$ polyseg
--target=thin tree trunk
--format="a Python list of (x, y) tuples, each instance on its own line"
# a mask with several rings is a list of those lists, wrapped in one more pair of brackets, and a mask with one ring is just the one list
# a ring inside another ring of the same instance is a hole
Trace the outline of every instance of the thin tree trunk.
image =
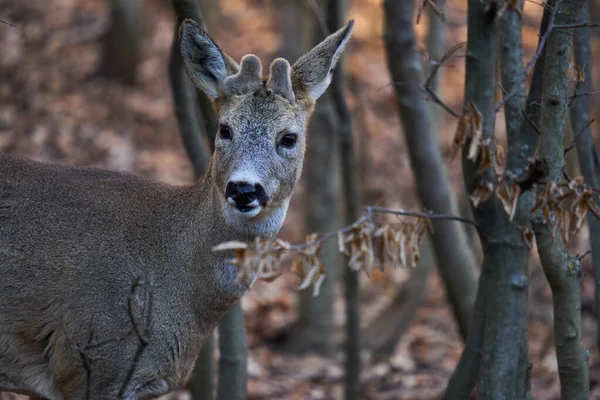
[(178, 16), (176, 24), (169, 65), (169, 73), (175, 112), (184, 146), (187, 152), (197, 179), (206, 172), (210, 161), (210, 156), (207, 150), (206, 135), (200, 124), (201, 117), (196, 102), (196, 91), (190, 80), (187, 76), (183, 67), (183, 60), (179, 49), (178, 38), (179, 24), (185, 19)]
[[(539, 214), (533, 221), (538, 251), (544, 272), (552, 289), (554, 309), (554, 329), (562, 399), (587, 399), (589, 395), (588, 361), (582, 341), (581, 318), (581, 286), (583, 274), (579, 261), (569, 255), (560, 236), (553, 239), (552, 228)], [(540, 129), (541, 133), (539, 151), (539, 158), (546, 162), (548, 167), (547, 182), (562, 182), (564, 162), (564, 132), (566, 128), (567, 102), (568, 74), (564, 74), (570, 67), (572, 37), (574, 33), (569, 29), (553, 30), (547, 41), (544, 73)], [(585, 0), (562, 0), (556, 2), (555, 7), (559, 7), (554, 20), (557, 25), (574, 24)]]
[[(202, 11), (195, 0), (173, 0), (173, 6), (177, 19), (169, 69), (176, 113), (183, 141), (193, 166), (196, 177), (203, 175), (207, 169), (214, 146), (214, 141), (218, 124), (211, 101), (205, 94), (198, 90), (194, 90), (185, 74), (177, 41), (178, 29), (182, 21), (187, 18), (194, 20), (201, 26), (205, 26)], [(237, 396), (230, 399), (244, 399), (246, 392), (246, 340), (243, 322), (243, 314), (239, 303), (220, 321), (219, 397), (221, 393), (221, 387), (239, 395)], [(197, 359), (190, 380), (190, 389), (194, 400), (211, 400), (214, 394), (214, 334), (204, 344)], [(235, 342), (235, 346), (227, 345)], [(224, 383), (224, 379), (232, 379)]]
[(363, 346), (371, 350), (376, 358), (387, 357), (392, 353), (403, 334), (407, 329), (425, 298), (427, 277), (435, 270), (436, 263), (431, 236), (427, 235), (421, 244), (421, 257), (415, 269), (411, 270), (411, 275), (408, 281), (404, 283), (391, 302), (374, 320), (370, 322), (363, 335), (362, 341)]
[[(446, 395), (447, 399), (468, 399), (478, 379), (478, 397), (488, 399), (523, 399), (526, 393), (526, 368), (518, 368), (520, 363), (527, 363), (524, 355), (527, 323), (527, 267), (529, 250), (522, 241), (520, 226), (527, 223), (530, 198), (524, 197), (520, 202), (516, 222), (510, 222), (499, 200), (494, 197), (480, 205), (474, 212), (484, 252), (484, 259), (476, 308), (473, 334), (450, 381)], [(515, 85), (522, 69), (520, 35), (520, 19), (508, 11), (504, 22), (497, 22), (494, 9), (489, 2), (470, 0), (469, 5), (465, 97), (465, 104), (472, 102), (483, 115), (483, 139), (493, 138), (495, 118), (495, 76), (498, 51), (498, 24), (503, 24), (502, 73), (504, 85), (508, 91)], [(518, 141), (519, 124), (524, 90), (521, 86), (519, 92), (506, 106), (510, 164), (516, 166), (516, 159), (523, 150)], [(470, 194), (476, 186), (475, 164), (463, 156), (463, 167), (466, 185)], [(493, 179), (495, 173), (492, 166), (483, 175)], [(508, 170), (507, 176), (514, 174), (517, 170)], [(524, 377), (516, 375), (520, 371)]]
[[(396, 85), (396, 97), (405, 135), (408, 145), (411, 164), (416, 177), (418, 193), (423, 206), (436, 213), (456, 214), (456, 203), (450, 183), (443, 164), (428, 107), (418, 84)], [(467, 337), (476, 294), (475, 262), (468, 247), (463, 228), (458, 222), (444, 221), (434, 221), (433, 243), (442, 278), (446, 286), (448, 296), (458, 323), (461, 336)], [(394, 82), (405, 82), (418, 83), (421, 78), (420, 64), (415, 51), (416, 46), (412, 22), (414, 4), (410, 1), (385, 0), (384, 4), (385, 26), (384, 38), (385, 42), (389, 69)]]
[[(591, 118), (590, 113), (591, 100), (590, 96), (581, 96), (574, 99), (570, 110), (572, 130), (576, 139), (575, 144), (579, 161), (580, 169), (586, 183), (590, 186), (596, 188), (600, 187), (600, 164), (589, 124)], [(590, 41), (590, 28), (581, 28), (574, 31), (574, 40), (573, 45), (575, 64), (584, 70), (585, 81), (577, 87), (576, 94), (592, 92), (592, 61)], [(596, 302), (596, 317), (598, 328), (596, 343), (600, 349), (600, 225), (600, 221), (590, 213), (588, 217), (588, 223), (590, 234), (592, 264), (594, 269), (596, 282), (595, 290)], [(579, 14), (578, 23), (589, 23), (589, 4), (587, 1)]]
[[(427, 235), (421, 246), (422, 257), (411, 274), (409, 280), (400, 288), (392, 301), (368, 326), (363, 335), (362, 344), (374, 353), (375, 357), (384, 357), (392, 352), (408, 327), (422, 302), (425, 298), (425, 288), (428, 276), (435, 270), (436, 262), (430, 235)], [(432, 7), (428, 7), (428, 26), (427, 49), (429, 65), (425, 65), (423, 79), (427, 79), (431, 69), (443, 58), (445, 52), (446, 36), (446, 28), (444, 23)], [(435, 132), (439, 132), (443, 116), (438, 105), (432, 102), (430, 106), (430, 112), (433, 117), (435, 128)], [(439, 83), (443, 69), (439, 69), (429, 88), (435, 93), (439, 95)], [(438, 10), (444, 13), (444, 4), (438, 4)], [(438, 143), (441, 136), (437, 133)]]
[[(352, 116), (344, 97), (344, 83), (343, 58), (338, 61), (338, 72), (332, 82), (331, 92), (334, 105), (339, 121), (337, 132), (340, 140), (340, 151), (343, 189), (343, 195), (345, 202), (345, 224), (351, 224), (360, 217), (360, 201), (356, 179), (357, 174)], [(351, 400), (359, 399), (361, 366), (360, 359), (360, 289), (359, 272), (344, 267), (344, 293), (346, 305), (345, 382), (345, 400)], [(328, 0), (327, 21), (328, 30), (332, 32), (344, 25), (347, 5), (345, 0)]]
[(133, 86), (136, 82), (137, 71), (140, 58), (140, 34), (141, 28), (140, 5), (138, 0), (111, 0), (111, 24), (103, 39), (103, 53), (100, 67), (98, 71), (99, 75), (115, 80), (127, 85)]
[(195, 363), (194, 370), (190, 379), (189, 388), (193, 400), (209, 400), (214, 398), (214, 388), (215, 366), (214, 360), (215, 352), (215, 339), (214, 334), (211, 334), (203, 345), (201, 350)]
[[(303, 172), (306, 188), (304, 229), (306, 233), (335, 231), (339, 226), (339, 176), (337, 134), (340, 124), (332, 90), (327, 90), (317, 102), (315, 111), (309, 127), (305, 166)], [(299, 317), (291, 333), (288, 348), (294, 352), (314, 352), (326, 355), (332, 354), (334, 347), (333, 303), (334, 297), (334, 288), (340, 277), (340, 264), (341, 258), (335, 243), (329, 241), (323, 245), (321, 258), (328, 271), (327, 277), (322, 283), (318, 297), (313, 297), (309, 290), (300, 294)], [(303, 27), (305, 38), (310, 37), (311, 41), (302, 40), (306, 43), (319, 43), (324, 37), (321, 26), (317, 23), (315, 13), (305, 14)], [(327, 10), (328, 0), (320, 0), (319, 5), (320, 10)]]
[[(337, 185), (338, 181), (337, 152), (331, 150), (337, 148), (336, 132), (339, 124), (333, 104), (331, 91), (327, 91), (320, 99), (311, 122), (307, 146), (305, 167), (303, 173), (307, 189), (305, 203), (305, 224), (304, 229), (305, 233), (334, 231), (340, 225), (336, 217), (339, 202)], [(295, 327), (291, 334), (289, 346), (293, 352), (314, 352), (330, 356), (334, 350), (333, 317), (334, 284), (338, 281), (340, 258), (336, 243), (330, 241), (323, 244), (321, 259), (328, 271), (327, 277), (322, 283), (318, 297), (314, 297), (310, 291), (304, 291), (300, 295), (299, 317)]]
[(217, 400), (245, 400), (247, 397), (247, 349), (245, 328), (243, 322), (243, 312), (239, 302), (236, 306), (229, 310), (219, 325), (219, 376), (217, 392)]

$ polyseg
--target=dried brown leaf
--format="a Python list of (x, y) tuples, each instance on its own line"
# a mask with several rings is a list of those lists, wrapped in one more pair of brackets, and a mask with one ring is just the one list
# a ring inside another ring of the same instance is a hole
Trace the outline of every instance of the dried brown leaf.
[(499, 183), (495, 191), (496, 195), (501, 201), (503, 208), (509, 217), (509, 220), (512, 221), (514, 217), (517, 207), (518, 201), (521, 191), (520, 187), (515, 180), (511, 181), (509, 185), (503, 178)]
[(491, 197), (494, 192), (493, 182), (489, 181), (486, 181), (476, 187), (472, 194), (469, 197), (471, 201), (473, 207), (477, 207), (480, 204), (486, 201)]
[(535, 238), (533, 230), (528, 227), (522, 225), (521, 230), (521, 235), (522, 239), (526, 246), (530, 249), (532, 248), (534, 238)]
[(506, 154), (505, 150), (503, 146), (497, 143), (496, 148), (495, 161), (497, 166), (503, 166), (506, 160)]

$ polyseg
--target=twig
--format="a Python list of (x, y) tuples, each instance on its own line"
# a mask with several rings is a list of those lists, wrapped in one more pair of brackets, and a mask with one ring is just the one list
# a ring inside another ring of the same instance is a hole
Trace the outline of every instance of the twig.
[(577, 254), (575, 258), (579, 261), (583, 260), (588, 254), (591, 254), (592, 250), (590, 249), (588, 249), (583, 255)]
[(522, 110), (522, 115), (526, 121), (534, 130), (537, 134), (538, 136), (540, 135), (540, 131), (538, 127), (536, 126), (534, 122), (531, 118), (525, 111), (526, 110)]
[(314, 0), (308, 0), (308, 2), (310, 6), (314, 13), (319, 25), (321, 31), (324, 36), (326, 36), (330, 34), (329, 29), (328, 30), (326, 19), (324, 11), (320, 8), (319, 4)]
[(572, 100), (579, 97), (597, 95), (595, 94), (600, 94), (600, 90), (596, 90), (598, 91), (594, 91), (582, 93), (576, 93), (571, 96), (570, 96), (569, 100)]
[(429, 89), (425, 86), (421, 85), (422, 90), (430, 97), (430, 99), (439, 105), (447, 112), (456, 118), (460, 118), (460, 114), (455, 111), (442, 101), (437, 94)]
[[(138, 348), (135, 354), (131, 365), (128, 371), (126, 378), (123, 382), (119, 391), (117, 398), (122, 399), (131, 380), (143, 353), (149, 343), (149, 337), (151, 332), (153, 297), (153, 283), (147, 279), (138, 278), (133, 284), (128, 299), (128, 313), (133, 327), (133, 331), (136, 335), (139, 342)], [(142, 302), (142, 315), (144, 318), (143, 328), (142, 329), (136, 320), (133, 305), (136, 297), (134, 292), (139, 288), (144, 289), (144, 296)]]
[(589, 121), (577, 134), (570, 145), (565, 149), (564, 154), (566, 155), (568, 152), (569, 151), (574, 148), (577, 141), (580, 137), (587, 129), (589, 127), (595, 122), (595, 119), (593, 119)]
[(421, 212), (398, 210), (375, 206), (369, 206), (365, 208), (367, 215), (361, 217), (351, 224), (337, 230), (325, 234), (313, 241), (290, 246), (290, 250), (301, 250), (307, 247), (317, 245), (322, 243), (341, 233), (345, 233), (351, 230), (355, 226), (372, 219), (372, 213), (384, 213), (402, 216), (422, 218), (433, 220), (452, 220), (470, 224), (477, 227), (476, 223), (470, 219), (446, 214), (437, 214), (425, 212)]
[(495, 107), (495, 112), (498, 112), (502, 106), (512, 98), (516, 93), (521, 84), (525, 81), (531, 69), (544, 50), (547, 39), (555, 28), (555, 18), (560, 5), (564, 0), (557, 0), (553, 8), (548, 26), (546, 31), (541, 38), (536, 52), (532, 59), (528, 62), (519, 78), (518, 83), (513, 86), (510, 92), (497, 103)]
[(11, 23), (0, 19), (0, 22), (10, 26), (13, 27), (17, 27), (17, 25)]
[(444, 55), (433, 67), (426, 81), (424, 86), (421, 87), (424, 92), (436, 103), (442, 107), (443, 109), (456, 118), (460, 118), (460, 114), (455, 111), (446, 104), (443, 101), (431, 87), (439, 70), (444, 64), (447, 60), (448, 61), (455, 52), (466, 44), (466, 42), (460, 42), (447, 51)]
[(467, 218), (460, 217), (452, 215), (444, 214), (437, 214), (425, 212), (418, 212), (399, 210), (395, 210), (382, 207), (372, 206), (366, 208), (368, 214), (373, 212), (380, 213), (384, 213), (403, 216), (424, 218), (432, 220), (452, 220), (470, 224), (477, 227), (476, 222)]
[(445, 22), (445, 17), (444, 15), (439, 9), (436, 5), (434, 1), (430, 0), (420, 0), (417, 12), (416, 23), (417, 24), (419, 24), (421, 16), (423, 12), (426, 8), (429, 5), (443, 22)]
[(593, 27), (597, 27), (600, 25), (593, 23), (577, 23), (575, 24), (568, 24), (558, 25), (554, 26), (554, 29), (565, 29), (584, 28)]

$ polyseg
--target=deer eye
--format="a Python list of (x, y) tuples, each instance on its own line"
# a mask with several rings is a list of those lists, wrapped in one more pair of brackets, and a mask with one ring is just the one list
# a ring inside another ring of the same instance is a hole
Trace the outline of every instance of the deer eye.
[(226, 139), (231, 140), (232, 138), (232, 132), (230, 127), (226, 125), (222, 124), (221, 124), (219, 128), (219, 135), (222, 139)]
[(287, 148), (293, 148), (295, 145), (297, 141), (297, 134), (293, 133), (288, 133), (281, 137), (280, 141), (280, 145)]

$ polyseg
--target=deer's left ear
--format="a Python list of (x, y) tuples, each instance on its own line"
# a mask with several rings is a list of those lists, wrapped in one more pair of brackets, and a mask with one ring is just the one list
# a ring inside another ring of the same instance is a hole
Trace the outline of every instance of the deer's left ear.
[(197, 23), (189, 19), (185, 19), (182, 23), (179, 30), (179, 36), (180, 48), (187, 74), (196, 86), (214, 99), (218, 98), (225, 82), (226, 78), (238, 72), (239, 68), (238, 64), (218, 47), (205, 31), (200, 28)]
[(347, 25), (329, 36), (311, 50), (296, 61), (292, 67), (291, 78), (293, 90), (297, 97), (307, 97), (313, 100), (317, 100), (324, 92), (330, 84), (335, 67), (352, 33), (354, 21), (352, 19)]

